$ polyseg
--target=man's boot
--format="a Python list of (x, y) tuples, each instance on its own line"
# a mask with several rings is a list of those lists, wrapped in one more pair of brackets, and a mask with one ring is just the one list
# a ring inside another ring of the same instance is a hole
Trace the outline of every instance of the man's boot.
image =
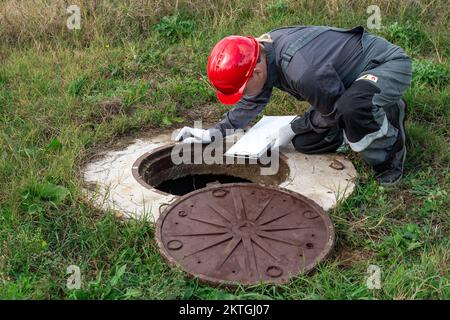
[(407, 112), (407, 104), (402, 98), (398, 103), (398, 108), (392, 112), (391, 113), (387, 112), (388, 118), (394, 127), (398, 128), (398, 135), (397, 140), (394, 145), (387, 160), (379, 165), (373, 166), (376, 173), (375, 178), (384, 186), (390, 186), (399, 182), (403, 175), (404, 165), (406, 158), (406, 143), (407, 139), (405, 127), (405, 123)]

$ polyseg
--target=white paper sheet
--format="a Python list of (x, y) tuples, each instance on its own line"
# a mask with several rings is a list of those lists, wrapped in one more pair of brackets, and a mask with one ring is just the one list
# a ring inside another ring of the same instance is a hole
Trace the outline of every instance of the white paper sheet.
[(278, 135), (278, 132), (280, 128), (290, 123), (296, 116), (263, 116), (263, 118), (254, 126), (235, 144), (225, 153), (226, 156), (256, 159), (265, 153), (275, 141)]

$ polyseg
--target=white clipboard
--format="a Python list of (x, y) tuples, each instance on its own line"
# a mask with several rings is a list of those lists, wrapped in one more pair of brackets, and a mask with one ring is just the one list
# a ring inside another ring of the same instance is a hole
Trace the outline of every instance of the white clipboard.
[(278, 136), (279, 129), (289, 124), (296, 116), (263, 116), (263, 118), (256, 124), (235, 144), (225, 153), (225, 156), (241, 158), (257, 159), (263, 155), (273, 144)]

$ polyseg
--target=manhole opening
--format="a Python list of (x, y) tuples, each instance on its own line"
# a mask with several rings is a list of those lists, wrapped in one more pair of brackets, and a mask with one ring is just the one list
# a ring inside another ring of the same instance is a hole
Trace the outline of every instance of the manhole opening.
[(231, 175), (205, 174), (194, 174), (171, 180), (167, 180), (156, 186), (154, 186), (157, 190), (176, 195), (184, 195), (188, 193), (199, 189), (204, 188), (209, 184), (213, 184), (218, 183), (222, 184), (226, 183), (251, 182), (250, 180), (239, 177), (229, 176)]
[(193, 191), (215, 184), (236, 183), (243, 182), (254, 183), (277, 186), (286, 180), (289, 175), (289, 168), (287, 164), (285, 156), (281, 155), (278, 159), (278, 169), (275, 174), (267, 175), (261, 175), (261, 168), (270, 166), (259, 163), (253, 163), (247, 160), (243, 163), (226, 163), (225, 156), (221, 164), (195, 164), (194, 160), (196, 156), (195, 152), (202, 152), (202, 150), (192, 152), (190, 163), (174, 164), (171, 158), (171, 153), (173, 146), (165, 146), (157, 149), (150, 153), (139, 158), (133, 166), (133, 176), (143, 185), (150, 188), (154, 188), (164, 193), (178, 195), (184, 195)]

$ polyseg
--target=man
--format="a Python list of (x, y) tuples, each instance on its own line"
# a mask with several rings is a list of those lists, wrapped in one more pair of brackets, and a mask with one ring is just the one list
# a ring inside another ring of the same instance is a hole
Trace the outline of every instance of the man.
[(210, 143), (213, 136), (225, 136), (230, 129), (243, 128), (261, 112), (269, 101), (273, 87), (289, 93), (298, 99), (308, 101), (311, 105), (304, 115), (298, 116), (286, 127), (281, 130), (274, 148), (292, 143), (297, 151), (308, 154), (334, 152), (345, 142), (375, 170), (377, 180), (384, 185), (396, 184), (402, 177), (406, 153), (405, 119), (407, 108), (402, 96), (410, 84), (412, 71), (410, 59), (401, 48), (367, 32), (361, 27), (346, 29), (316, 26), (294, 26), (274, 30), (257, 39), (250, 37), (232, 36), (222, 39), (213, 49), (208, 60), (207, 70), (210, 81), (215, 88), (218, 99), (225, 104), (237, 104), (234, 108), (225, 114), (223, 120), (208, 130), (184, 127), (177, 137), (178, 141)]

